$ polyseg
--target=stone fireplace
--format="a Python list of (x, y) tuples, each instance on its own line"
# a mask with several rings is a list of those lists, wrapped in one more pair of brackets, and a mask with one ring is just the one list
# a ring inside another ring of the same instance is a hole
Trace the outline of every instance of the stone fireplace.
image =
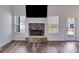
[(29, 35), (32, 36), (44, 36), (44, 32), (45, 24), (43, 23), (29, 23)]

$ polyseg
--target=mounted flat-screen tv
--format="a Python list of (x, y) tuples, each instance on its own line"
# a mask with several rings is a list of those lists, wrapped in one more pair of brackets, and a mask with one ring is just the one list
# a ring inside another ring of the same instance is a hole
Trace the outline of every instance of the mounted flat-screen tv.
[(46, 18), (47, 16), (47, 5), (26, 5), (26, 17), (29, 18)]

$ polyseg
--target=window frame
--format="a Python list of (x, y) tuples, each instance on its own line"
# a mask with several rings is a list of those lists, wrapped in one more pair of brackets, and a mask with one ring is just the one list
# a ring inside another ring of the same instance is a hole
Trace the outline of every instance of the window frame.
[[(59, 33), (59, 16), (50, 16), (48, 17), (48, 32), (49, 34), (58, 34)], [(53, 24), (54, 25), (53, 27), (51, 27), (52, 30), (56, 29), (56, 32), (53, 32), (53, 31), (49, 31), (50, 28), (49, 28), (49, 26), (52, 26), (51, 24)], [(57, 21), (55, 21), (56, 19), (55, 18), (58, 17)], [(56, 25), (56, 27), (55, 28), (53, 28)], [(54, 22), (52, 22), (54, 20)], [(54, 25), (54, 24), (56, 24)], [(56, 23), (57, 22), (57, 23)]]
[[(20, 28), (21, 25), (25, 25), (24, 27), (26, 27), (26, 26), (24, 22), (24, 24), (20, 24), (20, 17), (23, 17), (21, 16), (14, 16), (14, 32), (17, 33), (21, 33), (22, 34), (26, 32), (26, 28), (24, 29), (25, 31), (21, 32), (21, 26)], [(26, 17), (27, 16), (22, 16), (25, 17), (25, 20), (24, 20), (26, 23)], [(17, 27), (18, 29), (17, 25), (18, 27), (19, 25), (19, 31), (18, 31)], [(18, 21), (19, 18), (19, 23)]]

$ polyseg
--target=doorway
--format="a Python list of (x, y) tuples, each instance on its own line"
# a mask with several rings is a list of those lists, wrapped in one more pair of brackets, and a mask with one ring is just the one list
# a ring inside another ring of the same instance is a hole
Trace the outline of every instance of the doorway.
[(66, 17), (66, 41), (76, 41), (76, 18), (74, 17)]

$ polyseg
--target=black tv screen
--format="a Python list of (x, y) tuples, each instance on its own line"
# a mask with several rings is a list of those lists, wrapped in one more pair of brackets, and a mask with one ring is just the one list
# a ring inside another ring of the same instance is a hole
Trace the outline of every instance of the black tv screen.
[(47, 5), (26, 5), (26, 17), (29, 18), (46, 18), (47, 16)]

